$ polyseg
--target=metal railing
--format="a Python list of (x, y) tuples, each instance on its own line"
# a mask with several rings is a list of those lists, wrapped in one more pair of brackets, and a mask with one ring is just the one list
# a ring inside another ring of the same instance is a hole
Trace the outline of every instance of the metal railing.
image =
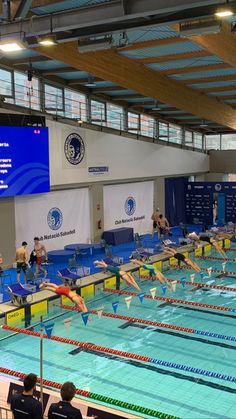
[(0, 408), (0, 419), (12, 419), (13, 417), (11, 410), (7, 408), (1, 407)]
[[(120, 132), (125, 132), (133, 134), (137, 137), (145, 137), (150, 138), (155, 142), (156, 140), (181, 147), (186, 146), (191, 149), (204, 150), (204, 135), (200, 139), (201, 134), (193, 131), (186, 130), (182, 127), (156, 118), (147, 114), (143, 114), (117, 105), (113, 102), (104, 101), (91, 95), (87, 95), (81, 92), (63, 86), (55, 85), (48, 81), (33, 77), (32, 82), (28, 82), (26, 75), (17, 71), (5, 69), (5, 73), (12, 73), (11, 81), (3, 78), (3, 73), (1, 73), (0, 82), (0, 96), (2, 100), (2, 107), (4, 107), (4, 102), (8, 104), (26, 108), (33, 113), (37, 111), (53, 115), (58, 119), (63, 118), (73, 120), (79, 123), (84, 122), (102, 127), (111, 128)], [(192, 138), (191, 143), (184, 140), (188, 133)], [(22, 78), (22, 83), (15, 82)], [(112, 109), (113, 108), (119, 109), (119, 111)]]

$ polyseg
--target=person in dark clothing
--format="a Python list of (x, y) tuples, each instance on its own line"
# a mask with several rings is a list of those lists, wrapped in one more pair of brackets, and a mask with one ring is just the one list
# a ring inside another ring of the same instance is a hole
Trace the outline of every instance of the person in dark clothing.
[(11, 401), (11, 411), (12, 409), (14, 419), (43, 419), (42, 405), (33, 395), (34, 391), (36, 388), (37, 376), (34, 374), (28, 374), (24, 379), (24, 389), (22, 394), (17, 394), (12, 396)]
[(76, 389), (75, 385), (71, 382), (66, 382), (62, 385), (61, 390), (61, 396), (62, 400), (60, 402), (51, 404), (49, 408), (48, 415), (48, 419), (54, 419), (59, 417), (67, 419), (83, 419), (80, 410), (72, 406), (70, 402), (71, 402), (74, 397), (76, 393)]

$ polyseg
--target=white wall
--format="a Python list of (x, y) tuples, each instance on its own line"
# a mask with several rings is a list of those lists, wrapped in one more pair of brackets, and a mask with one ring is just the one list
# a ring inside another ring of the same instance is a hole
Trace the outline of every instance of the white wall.
[[(209, 158), (206, 154), (184, 150), (164, 145), (159, 145), (147, 142), (122, 137), (117, 135), (77, 128), (64, 124), (53, 121), (48, 121), (48, 125), (50, 134), (50, 173), (52, 186), (90, 182), (122, 180), (125, 179), (137, 179), (150, 177), (179, 175), (206, 172), (209, 170)], [(73, 132), (80, 134), (85, 143), (86, 155), (82, 163), (76, 166), (71, 165), (66, 159), (64, 152), (64, 145), (66, 137)], [(92, 176), (88, 174), (88, 166), (109, 166), (109, 173), (97, 176)]]

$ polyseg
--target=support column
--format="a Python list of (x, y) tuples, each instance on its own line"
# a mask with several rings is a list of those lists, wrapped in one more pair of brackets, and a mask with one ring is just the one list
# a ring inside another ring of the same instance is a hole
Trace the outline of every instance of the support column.
[[(3, 265), (10, 264), (14, 263), (15, 253), (15, 244), (16, 246), (15, 239), (16, 241), (15, 232), (15, 203), (13, 198), (0, 198), (0, 252), (3, 258)], [(16, 245), (20, 245), (19, 243)], [(27, 219), (26, 222), (27, 224)]]
[(90, 186), (90, 202), (91, 208), (90, 206), (91, 228), (91, 238), (92, 242), (100, 242), (102, 231), (103, 233), (104, 227), (104, 219), (103, 198), (103, 184), (101, 183), (96, 183)]

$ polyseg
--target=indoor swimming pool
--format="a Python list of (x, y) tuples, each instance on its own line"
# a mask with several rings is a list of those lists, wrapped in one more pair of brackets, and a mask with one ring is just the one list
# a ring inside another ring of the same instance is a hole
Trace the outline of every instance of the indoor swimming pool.
[[(55, 322), (52, 335), (89, 343), (87, 348), (52, 340), (44, 339), (44, 378), (61, 383), (67, 380), (73, 381), (78, 388), (126, 402), (185, 419), (210, 418), (223, 419), (236, 417), (235, 395), (236, 391), (236, 352), (234, 327), (236, 316), (236, 262), (227, 262), (224, 274), (214, 270), (222, 271), (222, 260), (204, 260), (200, 258), (196, 262), (203, 268), (213, 267), (211, 276), (196, 273), (193, 285), (189, 277), (194, 271), (172, 267), (164, 272), (167, 278), (181, 280), (176, 286), (176, 292), (163, 289), (158, 282), (145, 279), (140, 280), (142, 290), (145, 294), (144, 298), (126, 287), (119, 292), (108, 289), (100, 292), (88, 302), (89, 309), (94, 310), (85, 326), (80, 313), (54, 305), (43, 322)], [(1, 366), (26, 373), (33, 372), (39, 374), (39, 338), (19, 333), (15, 334), (10, 330), (0, 330)], [(220, 289), (195, 286), (196, 282), (216, 286), (231, 287), (230, 291)], [(97, 351), (93, 345), (121, 351), (113, 354), (108, 351)], [(39, 318), (33, 318), (31, 325), (36, 331), (40, 331)], [(227, 251), (228, 258), (234, 259), (236, 252)], [(138, 354), (145, 360), (132, 358), (129, 354)], [(150, 292), (154, 287), (156, 298), (151, 298)], [(113, 313), (112, 317), (107, 317), (105, 313)], [(143, 414), (139, 417), (153, 417)], [(114, 314), (114, 305), (117, 309)]]

